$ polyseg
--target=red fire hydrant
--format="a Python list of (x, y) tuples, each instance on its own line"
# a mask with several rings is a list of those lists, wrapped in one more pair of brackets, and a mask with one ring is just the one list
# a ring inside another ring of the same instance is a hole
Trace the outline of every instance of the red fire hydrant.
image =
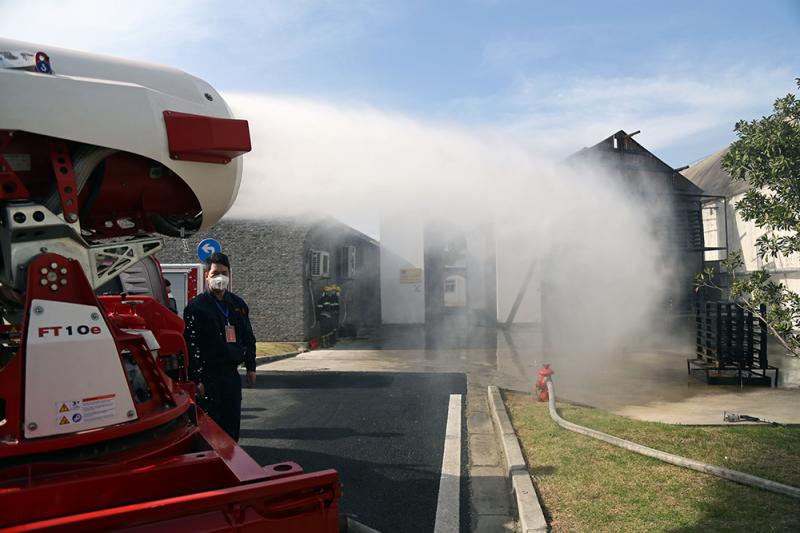
[(550, 369), (550, 364), (543, 364), (543, 366), (538, 372), (540, 376), (539, 380), (535, 383), (535, 388), (538, 393), (539, 401), (544, 402), (549, 402), (549, 396), (547, 386), (547, 382), (550, 376), (554, 374), (554, 371)]

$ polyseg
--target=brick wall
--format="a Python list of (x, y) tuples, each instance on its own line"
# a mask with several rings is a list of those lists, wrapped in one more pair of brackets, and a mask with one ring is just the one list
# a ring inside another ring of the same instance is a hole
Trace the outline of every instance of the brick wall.
[[(308, 221), (296, 219), (242, 220), (226, 218), (207, 231), (198, 233), (186, 240), (165, 238), (165, 248), (157, 256), (162, 263), (197, 263), (196, 246), (202, 239), (212, 237), (221, 243), (223, 252), (230, 256), (233, 282), (233, 292), (242, 297), (250, 307), (252, 323), (257, 340), (303, 341), (317, 335), (316, 311), (311, 298), (318, 299), (322, 286), (332, 282), (340, 285), (346, 311), (345, 320), (360, 328), (380, 325), (379, 247), (376, 242), (351, 228), (333, 219)], [(308, 280), (306, 263), (310, 249), (328, 251), (331, 255), (331, 278)], [(357, 276), (350, 280), (341, 277), (337, 267), (340, 250), (345, 245), (357, 246)]]

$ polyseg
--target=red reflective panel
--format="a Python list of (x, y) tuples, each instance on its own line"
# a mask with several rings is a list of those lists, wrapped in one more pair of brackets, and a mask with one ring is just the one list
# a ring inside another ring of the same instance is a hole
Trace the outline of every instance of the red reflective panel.
[(226, 164), (233, 158), (250, 151), (251, 147), (248, 122), (244, 120), (221, 118), (175, 112), (166, 110), (164, 114), (170, 155), (173, 159), (222, 164)]

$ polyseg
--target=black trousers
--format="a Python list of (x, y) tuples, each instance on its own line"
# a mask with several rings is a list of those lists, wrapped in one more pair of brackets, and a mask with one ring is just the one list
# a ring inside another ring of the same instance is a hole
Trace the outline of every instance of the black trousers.
[(205, 399), (201, 400), (200, 405), (215, 422), (232, 438), (238, 442), (240, 433), (242, 389), (241, 377), (235, 366), (223, 369), (206, 372), (203, 378), (203, 382), (205, 389)]
[(338, 314), (330, 317), (320, 317), (320, 335), (325, 338), (320, 340), (327, 341), (327, 344), (331, 344), (335, 343), (338, 337), (337, 333), (338, 323)]

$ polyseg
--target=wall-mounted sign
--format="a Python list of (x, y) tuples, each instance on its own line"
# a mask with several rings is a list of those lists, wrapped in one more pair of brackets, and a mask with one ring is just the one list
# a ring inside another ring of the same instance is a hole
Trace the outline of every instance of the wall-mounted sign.
[(400, 269), (400, 278), (399, 280), (401, 284), (418, 284), (422, 282), (422, 268), (409, 268), (407, 269)]

